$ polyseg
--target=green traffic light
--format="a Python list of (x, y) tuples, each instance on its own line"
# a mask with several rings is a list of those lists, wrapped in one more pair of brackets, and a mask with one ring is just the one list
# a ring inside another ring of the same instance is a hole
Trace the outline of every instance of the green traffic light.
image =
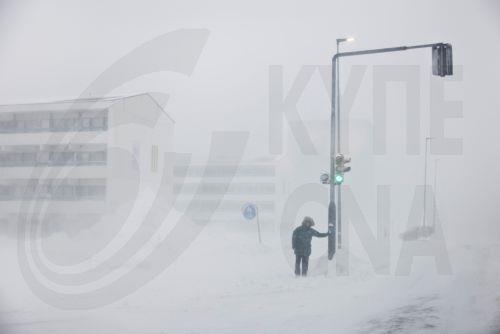
[(335, 176), (335, 183), (337, 184), (341, 184), (344, 180), (344, 179), (343, 175), (339, 174), (338, 174), (336, 175)]

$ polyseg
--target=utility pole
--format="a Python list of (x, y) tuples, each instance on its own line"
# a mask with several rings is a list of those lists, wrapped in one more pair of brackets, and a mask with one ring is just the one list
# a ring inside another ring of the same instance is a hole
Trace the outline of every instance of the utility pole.
[(423, 203), (423, 216), (422, 225), (425, 230), (426, 224), (426, 212), (427, 204), (426, 206), (427, 198), (427, 172), (428, 152), (428, 148), (430, 141), (434, 138), (432, 137), (426, 137), (425, 140), (425, 144), (424, 165), (424, 182)]
[[(339, 64), (339, 58), (346, 57), (404, 51), (415, 49), (428, 48), (432, 48), (432, 70), (433, 74), (442, 77), (453, 74), (452, 53), (452, 48), (451, 44), (441, 43), (435, 43), (431, 44), (427, 44), (411, 46), (405, 46), (347, 52), (342, 53), (338, 52), (332, 57), (332, 88), (331, 111), (331, 131), (330, 154), (330, 173), (329, 177), (330, 195), (330, 200), (328, 210), (328, 228), (330, 233), (334, 233), (337, 227), (337, 232), (342, 230), (342, 225), (336, 226), (337, 220), (337, 216), (335, 200), (335, 185), (339, 185), (333, 180), (337, 180), (335, 164), (336, 156), (336, 136), (338, 135), (336, 129), (340, 122), (336, 120), (338, 113), (339, 80), (338, 76)], [(332, 259), (336, 251), (335, 237), (328, 237), (328, 259)]]
[(434, 162), (434, 180), (433, 184), (434, 196), (433, 210), (432, 227), (435, 228), (436, 213), (437, 207), (437, 184), (438, 166), (438, 162), (441, 160), (439, 159), (435, 159)]

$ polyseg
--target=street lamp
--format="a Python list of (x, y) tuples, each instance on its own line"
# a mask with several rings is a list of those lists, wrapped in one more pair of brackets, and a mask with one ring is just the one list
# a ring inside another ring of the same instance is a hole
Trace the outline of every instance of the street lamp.
[(339, 43), (346, 42), (354, 42), (355, 40), (355, 38), (353, 37), (347, 37), (345, 38), (339, 38), (335, 41), (337, 41), (337, 46)]

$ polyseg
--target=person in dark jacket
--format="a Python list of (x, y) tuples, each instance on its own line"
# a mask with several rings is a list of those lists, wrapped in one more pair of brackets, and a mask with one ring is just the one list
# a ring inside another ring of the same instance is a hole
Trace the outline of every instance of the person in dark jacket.
[(295, 275), (297, 276), (301, 275), (306, 277), (308, 269), (308, 263), (309, 257), (311, 253), (311, 243), (312, 237), (324, 237), (328, 236), (328, 233), (321, 233), (311, 227), (315, 225), (312, 218), (306, 216), (303, 220), (301, 226), (296, 228), (293, 232), (292, 239), (292, 247), (296, 256), (295, 269)]

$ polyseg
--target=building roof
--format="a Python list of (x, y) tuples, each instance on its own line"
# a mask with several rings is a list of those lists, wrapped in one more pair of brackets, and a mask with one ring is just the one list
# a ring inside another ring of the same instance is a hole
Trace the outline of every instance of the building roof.
[(45, 102), (24, 103), (16, 104), (8, 104), (0, 105), (0, 112), (9, 112), (54, 111), (87, 110), (96, 110), (107, 109), (117, 102), (127, 99), (142, 96), (146, 96), (150, 98), (164, 113), (172, 122), (175, 122), (171, 116), (165, 111), (161, 103), (151, 93), (141, 93), (136, 95), (126, 96), (104, 97), (83, 98), (60, 100)]

